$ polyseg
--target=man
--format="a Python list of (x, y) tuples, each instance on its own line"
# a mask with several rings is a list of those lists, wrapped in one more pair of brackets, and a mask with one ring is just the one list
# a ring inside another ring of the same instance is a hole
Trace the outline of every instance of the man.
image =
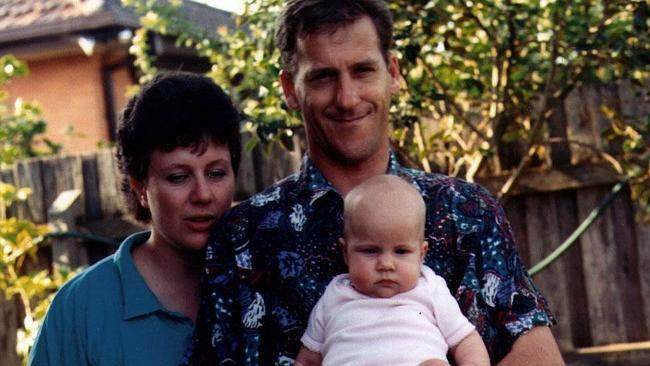
[(400, 90), (398, 61), (390, 52), (392, 40), (392, 19), (385, 3), (380, 0), (288, 0), (278, 23), (276, 43), (280, 50), (282, 63), (281, 84), (289, 107), (301, 111), (305, 125), (308, 147), (300, 172), (288, 177), (233, 209), (214, 230), (207, 249), (204, 298), (188, 363), (290, 365), (296, 356), (310, 311), (331, 279), (347, 269), (335, 243), (342, 234), (342, 197), (356, 185), (373, 176), (385, 173), (402, 176), (420, 191), (427, 205), (426, 239), (431, 246), (424, 262), (444, 278), (464, 313), (477, 328), (488, 348), (492, 362), (504, 365), (562, 365), (563, 361), (548, 326), (555, 322), (545, 301), (528, 276), (515, 249), (510, 227), (498, 202), (482, 188), (457, 179), (404, 168), (398, 165), (389, 148), (389, 112), (391, 96)]

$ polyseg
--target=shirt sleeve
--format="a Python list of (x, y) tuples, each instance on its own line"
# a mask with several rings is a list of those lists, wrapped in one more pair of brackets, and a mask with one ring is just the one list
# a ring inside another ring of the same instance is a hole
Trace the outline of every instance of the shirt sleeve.
[(325, 296), (327, 296), (330, 291), (326, 291), (324, 295), (319, 300), (311, 312), (306, 330), (301, 339), (302, 344), (308, 349), (313, 352), (322, 353), (323, 346), (325, 341), (325, 325), (323, 304)]
[(433, 296), (431, 297), (434, 311), (434, 316), (441, 333), (445, 339), (450, 348), (455, 346), (463, 339), (472, 332), (475, 328), (462, 313), (456, 301), (449, 291), (445, 281), (442, 277), (436, 275), (428, 268), (424, 267), (423, 272)]
[(84, 318), (74, 316), (81, 310), (75, 306), (74, 295), (74, 287), (69, 284), (59, 290), (52, 302), (36, 338), (28, 359), (28, 365), (40, 366), (71, 365), (91, 365), (86, 358), (86, 347), (79, 335), (79, 329), (85, 329), (84, 325), (77, 323)]
[[(548, 326), (554, 324), (555, 320), (545, 299), (528, 274), (518, 253), (510, 224), (499, 201), (483, 188), (477, 185), (465, 183), (466, 200), (455, 206), (455, 210), (459, 218), (457, 226), (461, 235), (460, 240), (462, 249), (468, 254), (469, 264), (459, 290), (459, 302), (483, 337), (493, 362), (498, 361), (509, 352), (515, 340), (520, 336), (536, 326)], [(468, 227), (462, 227), (475, 222), (478, 228), (475, 234), (464, 234), (463, 231), (469, 231)]]

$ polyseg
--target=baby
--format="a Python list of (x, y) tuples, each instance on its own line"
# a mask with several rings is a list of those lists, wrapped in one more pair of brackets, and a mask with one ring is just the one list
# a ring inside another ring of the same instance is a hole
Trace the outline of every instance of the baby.
[(328, 365), (347, 365), (436, 366), (449, 365), (446, 357), (449, 348), (457, 365), (489, 365), (489, 357), (479, 334), (463, 315), (443, 280), (422, 263), (429, 245), (424, 240), (425, 205), (418, 190), (397, 176), (381, 175), (367, 180), (349, 192), (344, 201), (344, 238), (338, 240), (350, 273), (336, 276), (330, 283), (311, 313), (307, 329), (301, 340), (303, 345), (296, 359), (297, 366)]

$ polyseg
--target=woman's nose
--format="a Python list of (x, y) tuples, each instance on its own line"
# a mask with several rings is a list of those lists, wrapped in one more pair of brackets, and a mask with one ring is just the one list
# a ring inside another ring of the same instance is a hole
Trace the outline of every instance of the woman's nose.
[(205, 179), (197, 178), (195, 182), (194, 188), (192, 194), (192, 200), (199, 203), (206, 202), (210, 201), (213, 197), (212, 191), (208, 183)]

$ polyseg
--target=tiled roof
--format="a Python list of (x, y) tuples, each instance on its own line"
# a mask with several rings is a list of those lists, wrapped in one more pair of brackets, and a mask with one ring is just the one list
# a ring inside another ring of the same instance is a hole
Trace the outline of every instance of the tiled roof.
[[(0, 0), (0, 42), (12, 42), (62, 33), (81, 31), (108, 26), (138, 27), (138, 18), (131, 9), (125, 9), (121, 4), (121, 0)], [(233, 24), (229, 13), (190, 1), (184, 1), (183, 7), (186, 17), (205, 28), (213, 31), (220, 24)]]

